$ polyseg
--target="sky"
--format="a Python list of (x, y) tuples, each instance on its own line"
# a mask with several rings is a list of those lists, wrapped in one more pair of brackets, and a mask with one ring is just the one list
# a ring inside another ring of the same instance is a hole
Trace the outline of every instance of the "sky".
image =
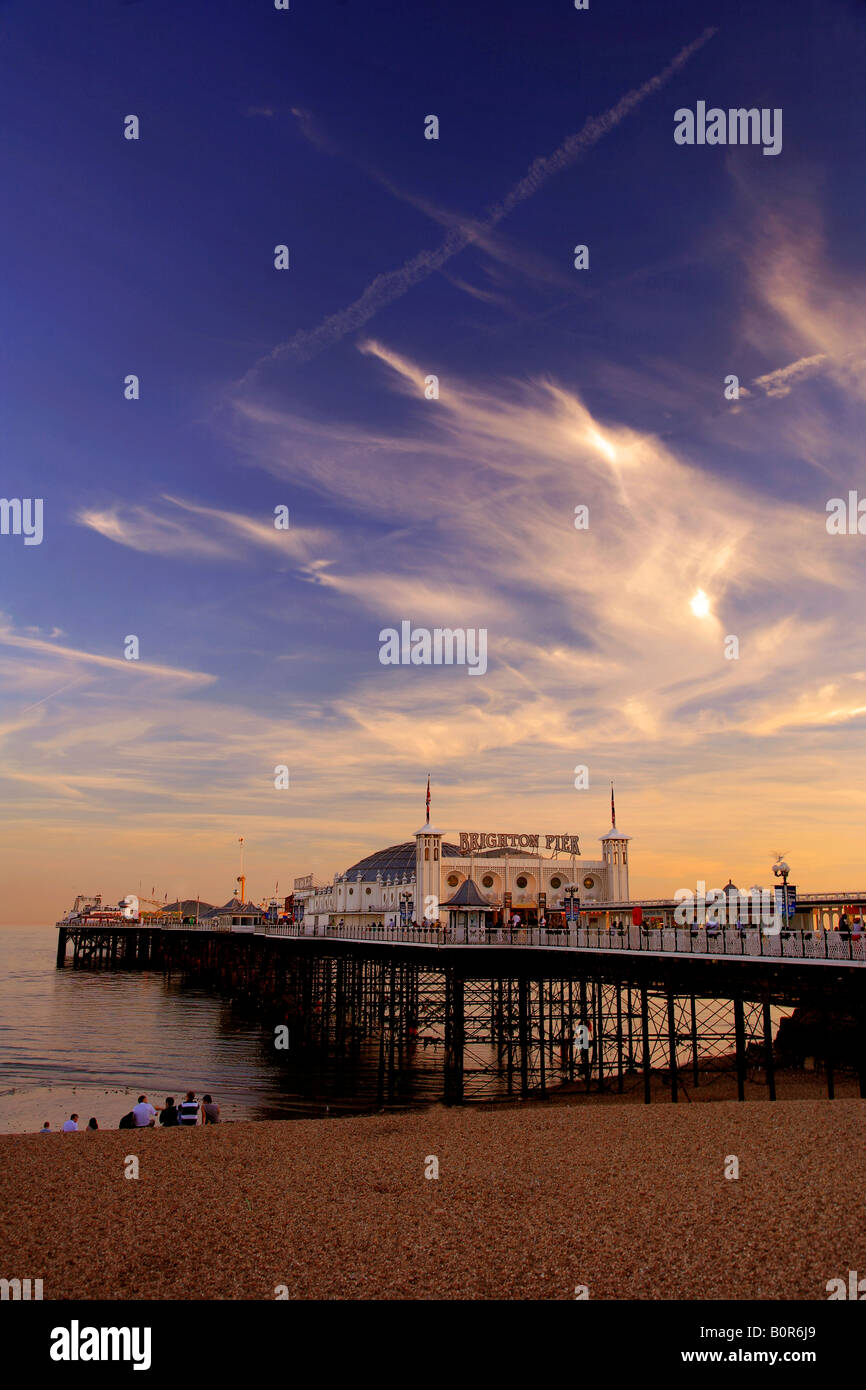
[[(0, 534), (1, 921), (53, 922), (80, 892), (224, 901), (234, 892), (242, 835), (249, 897), (289, 892), (295, 875), (326, 881), (369, 851), (410, 838), (423, 820), (427, 773), (440, 829), (580, 834), (584, 856), (597, 859), (615, 783), (619, 824), (631, 837), (632, 895), (667, 895), (696, 881), (768, 884), (779, 852), (803, 891), (861, 889), (866, 671), (863, 636), (866, 536), (827, 532), (829, 499), (862, 493), (866, 339), (863, 154), (866, 5), (859, 0), (698, 0), (501, 3), (293, 0), (287, 12), (264, 0), (92, 0), (74, 5), (0, 3), (3, 332), (0, 347), (3, 497), (43, 501), (42, 543)], [(487, 667), (381, 664), (381, 633), (401, 625), (486, 631)], [(676, 110), (781, 110), (782, 148), (675, 142)]]

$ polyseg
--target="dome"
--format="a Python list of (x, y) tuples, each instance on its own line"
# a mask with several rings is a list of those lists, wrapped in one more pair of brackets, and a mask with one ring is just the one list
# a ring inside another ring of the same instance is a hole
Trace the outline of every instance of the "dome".
[[(402, 878), (404, 874), (409, 877), (414, 876), (416, 863), (416, 844), (414, 840), (376, 851), (344, 870), (344, 876), (355, 880), (360, 873), (362, 881), (375, 881), (378, 872), (384, 877), (390, 875)], [(460, 852), (458, 846), (443, 841), (442, 848), (442, 859), (458, 857)]]

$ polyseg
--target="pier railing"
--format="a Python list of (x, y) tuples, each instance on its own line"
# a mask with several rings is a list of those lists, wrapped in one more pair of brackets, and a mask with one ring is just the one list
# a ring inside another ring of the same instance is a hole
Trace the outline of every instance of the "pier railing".
[(667, 927), (626, 925), (609, 928), (572, 925), (565, 927), (512, 926), (491, 927), (334, 925), (305, 930), (302, 924), (261, 922), (255, 926), (217, 928), (202, 921), (195, 925), (165, 919), (149, 924), (165, 930), (230, 932), (290, 938), (326, 938), (368, 942), (381, 942), (449, 946), (550, 947), (575, 950), (642, 952), (652, 954), (665, 954), (832, 961), (866, 964), (866, 935), (855, 931), (784, 929), (773, 933), (757, 927)]
[(652, 953), (665, 953), (849, 962), (866, 965), (866, 936), (836, 931), (810, 931), (787, 929), (772, 933), (756, 928), (669, 927), (627, 926), (606, 928), (571, 925), (563, 928), (517, 927), (479, 928), (335, 925), (307, 931), (297, 924), (265, 924), (265, 934), (273, 936), (334, 938), (354, 941), (395, 942), (453, 946), (468, 945), (555, 947), (582, 950), (622, 950)]

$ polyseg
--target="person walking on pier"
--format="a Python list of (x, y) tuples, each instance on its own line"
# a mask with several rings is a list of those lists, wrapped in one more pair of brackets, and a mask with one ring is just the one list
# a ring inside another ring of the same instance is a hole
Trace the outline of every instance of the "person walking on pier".
[(199, 1120), (199, 1104), (195, 1097), (195, 1092), (191, 1090), (186, 1093), (186, 1099), (178, 1108), (178, 1121), (181, 1127), (191, 1127), (197, 1125)]

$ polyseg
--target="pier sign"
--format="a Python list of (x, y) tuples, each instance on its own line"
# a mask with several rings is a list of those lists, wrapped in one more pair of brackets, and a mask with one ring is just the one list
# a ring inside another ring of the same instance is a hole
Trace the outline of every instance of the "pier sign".
[(305, 876), (296, 878), (294, 880), (294, 890), (297, 891), (312, 888), (313, 884), (313, 875), (311, 874)]
[[(464, 854), (499, 848), (522, 848), (535, 852), (539, 852), (541, 836), (537, 834), (513, 834), (482, 832), (459, 832), (459, 850)], [(570, 834), (547, 834), (543, 837), (545, 842), (543, 848), (552, 850), (556, 853), (580, 856), (579, 836)]]

